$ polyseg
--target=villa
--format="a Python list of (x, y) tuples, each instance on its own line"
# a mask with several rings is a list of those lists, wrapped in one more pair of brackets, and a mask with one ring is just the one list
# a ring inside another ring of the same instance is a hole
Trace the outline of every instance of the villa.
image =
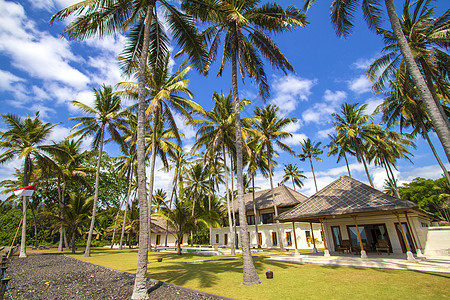
[[(288, 211), (285, 211), (279, 215), (278, 220), (285, 222), (311, 222), (319, 225), (325, 236), (324, 245), (324, 255), (328, 256), (330, 252), (336, 252), (360, 253), (362, 258), (367, 257), (367, 252), (378, 253), (382, 252), (393, 253), (406, 253), (408, 259), (414, 259), (413, 252), (422, 257), (422, 250), (426, 249), (427, 240), (430, 244), (430, 233), (428, 229), (434, 221), (439, 221), (438, 217), (419, 208), (416, 203), (387, 195), (355, 179), (346, 176), (342, 176), (309, 198)], [(441, 236), (449, 236), (442, 231), (436, 231)], [(441, 247), (447, 247), (442, 239), (440, 243)]]
[[(280, 248), (277, 235), (277, 229), (275, 217), (275, 211), (273, 203), (271, 189), (254, 192), (255, 202), (251, 193), (244, 194), (244, 198), (251, 248), (257, 248), (259, 246), (263, 248)], [(322, 244), (322, 233), (320, 225), (307, 222), (298, 222), (294, 225), (289, 222), (280, 222), (283, 246), (287, 249), (295, 249), (296, 245), (300, 249), (314, 249), (313, 238), (317, 243)], [(297, 205), (307, 200), (306, 196), (283, 185), (278, 187), (274, 188), (275, 200), (279, 214), (289, 211)], [(212, 229), (212, 243), (222, 247), (229, 246), (230, 240), (230, 227), (215, 228)], [(232, 201), (232, 208), (236, 223), (236, 235), (238, 244), (240, 248), (240, 233), (238, 207), (238, 201), (237, 198)]]

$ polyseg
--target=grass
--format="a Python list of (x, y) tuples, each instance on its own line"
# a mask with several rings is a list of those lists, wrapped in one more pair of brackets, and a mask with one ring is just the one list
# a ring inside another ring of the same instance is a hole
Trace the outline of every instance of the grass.
[[(422, 272), (325, 266), (292, 264), (283, 262), (265, 261), (260, 256), (254, 259), (255, 266), (262, 282), (260, 285), (246, 286), (242, 284), (242, 260), (219, 261), (187, 264), (183, 261), (199, 260), (218, 257), (213, 257), (184, 254), (180, 256), (170, 253), (149, 253), (148, 276), (155, 279), (211, 293), (238, 299), (341, 299), (356, 298), (379, 299), (450, 299), (450, 274), (428, 273)], [(91, 253), (91, 257), (86, 258), (81, 251), (74, 255), (68, 254), (81, 260), (128, 272), (134, 273), (137, 265), (137, 249), (126, 250), (94, 249)], [(265, 276), (265, 272), (270, 269), (274, 272), (274, 279), (268, 280)], [(157, 257), (163, 257), (163, 262), (157, 262)]]

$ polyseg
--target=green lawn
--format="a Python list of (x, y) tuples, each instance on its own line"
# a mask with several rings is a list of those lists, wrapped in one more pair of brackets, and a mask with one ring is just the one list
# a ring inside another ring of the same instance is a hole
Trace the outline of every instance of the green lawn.
[[(186, 264), (182, 262), (216, 257), (212, 257), (189, 255), (178, 256), (170, 253), (149, 253), (148, 277), (199, 290), (238, 299), (346, 299), (351, 298), (380, 299), (450, 299), (450, 274), (427, 273), (421, 272), (374, 269), (359, 269), (355, 268), (292, 264), (283, 262), (263, 261), (262, 257), (255, 258), (255, 266), (262, 282), (260, 285), (246, 286), (242, 284), (242, 260), (222, 261)], [(90, 258), (84, 258), (82, 252), (72, 256), (82, 260), (127, 272), (134, 273), (137, 265), (137, 250), (117, 250), (93, 249)], [(270, 269), (274, 272), (274, 279), (269, 280), (265, 278), (265, 272)], [(157, 257), (162, 257), (164, 262), (157, 262)]]

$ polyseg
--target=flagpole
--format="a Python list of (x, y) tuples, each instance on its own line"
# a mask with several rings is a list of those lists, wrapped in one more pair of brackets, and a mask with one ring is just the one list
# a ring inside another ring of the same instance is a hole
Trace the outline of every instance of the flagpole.
[(12, 250), (12, 247), (14, 243), (17, 236), (19, 230), (22, 224), (23, 218), (24, 218), (23, 215), (20, 221), (19, 225), (17, 229), (11, 245), (9, 252), (7, 256), (7, 258), (9, 258)]

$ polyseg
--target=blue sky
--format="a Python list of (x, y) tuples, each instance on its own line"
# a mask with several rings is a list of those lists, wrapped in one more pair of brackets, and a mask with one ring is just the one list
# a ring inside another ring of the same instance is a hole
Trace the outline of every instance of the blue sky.
[[(54, 131), (50, 140), (58, 141), (67, 136), (74, 123), (67, 118), (82, 114), (69, 103), (75, 99), (88, 104), (93, 102), (92, 88), (99, 88), (101, 84), (114, 85), (122, 80), (116, 58), (122, 49), (124, 37), (119, 35), (102, 39), (92, 39), (80, 42), (66, 40), (60, 37), (64, 24), (59, 22), (51, 26), (47, 24), (51, 16), (60, 9), (78, 1), (67, 0), (13, 1), (0, 0), (0, 113), (16, 113), (21, 116), (32, 115), (39, 110), (44, 121), (53, 123), (62, 122)], [(286, 129), (294, 135), (285, 141), (296, 153), (300, 153), (300, 141), (308, 137), (325, 145), (329, 142), (327, 136), (333, 129), (329, 122), (331, 113), (338, 111), (341, 104), (345, 102), (367, 104), (370, 114), (383, 98), (371, 92), (369, 83), (364, 75), (371, 62), (378, 57), (383, 46), (382, 39), (367, 28), (360, 11), (355, 16), (355, 28), (352, 35), (345, 39), (338, 39), (330, 23), (329, 8), (331, 1), (316, 1), (307, 15), (309, 24), (305, 27), (273, 37), (296, 71), (287, 75), (272, 69), (271, 65), (265, 65), (271, 88), (271, 97), (265, 102), (279, 105), (284, 116), (297, 118), (298, 122)], [(417, 149), (412, 149), (414, 164), (405, 160), (399, 161), (397, 175), (400, 182), (407, 182), (416, 177), (437, 178), (441, 176), (441, 172), (426, 142), (420, 138), (416, 140)], [(228, 66), (222, 77), (215, 77), (219, 66), (215, 62), (209, 76), (205, 77), (192, 71), (189, 76), (191, 89), (195, 95), (194, 99), (206, 109), (213, 107), (211, 97), (214, 91), (227, 93), (231, 86), (231, 78)], [(314, 162), (319, 189), (346, 173), (345, 164), (336, 164), (336, 157), (328, 157), (325, 149), (321, 162)], [(280, 151), (279, 166), (274, 170), (275, 183), (280, 182), (283, 174), (283, 165), (288, 163), (297, 164), (308, 177), (301, 192), (311, 196), (315, 191), (309, 164)], [(240, 97), (252, 99), (252, 104), (242, 113), (243, 117), (251, 115), (254, 107), (266, 105), (257, 94), (257, 88), (248, 79), (239, 87)], [(0, 167), (0, 180), (10, 178), (15, 169), (22, 165), (22, 161), (18, 159)], [(370, 171), (377, 188), (382, 188), (386, 171), (371, 164)], [(367, 183), (363, 166), (350, 157), (352, 176)], [(169, 189), (171, 175), (161, 171), (156, 174), (156, 188)], [(194, 143), (195, 129), (182, 124), (180, 119), (180, 126), (185, 135), (184, 146), (188, 147)], [(269, 186), (268, 180), (258, 177), (255, 183), (263, 189)], [(442, 1), (433, 3), (437, 6), (437, 15), (449, 7)], [(276, 1), (284, 7), (294, 4), (301, 7), (302, 1)], [(118, 155), (118, 147), (110, 143), (105, 149), (113, 155)], [(433, 141), (443, 159), (443, 149), (434, 135)], [(396, 0), (397, 11), (401, 11), (404, 2)], [(5, 131), (5, 124), (0, 121), (0, 131)], [(84, 146), (88, 150), (90, 140), (85, 140)], [(182, 60), (176, 59), (173, 64), (179, 65)], [(383, 28), (390, 28), (388, 23)]]

